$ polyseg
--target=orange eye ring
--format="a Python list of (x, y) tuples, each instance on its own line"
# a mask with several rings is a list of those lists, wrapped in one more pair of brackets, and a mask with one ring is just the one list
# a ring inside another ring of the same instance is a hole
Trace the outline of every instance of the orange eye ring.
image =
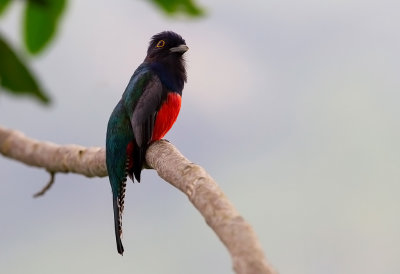
[(161, 48), (165, 46), (165, 41), (164, 40), (160, 40), (157, 44), (156, 46), (157, 48)]

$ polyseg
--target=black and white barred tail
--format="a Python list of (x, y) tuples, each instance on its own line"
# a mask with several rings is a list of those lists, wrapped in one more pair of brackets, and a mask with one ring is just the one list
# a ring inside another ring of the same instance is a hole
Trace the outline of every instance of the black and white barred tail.
[(121, 239), (122, 233), (122, 216), (124, 208), (124, 202), (126, 187), (127, 176), (129, 172), (128, 170), (129, 164), (129, 156), (128, 159), (126, 163), (126, 169), (123, 180), (122, 179), (121, 185), (120, 192), (119, 190), (118, 196), (113, 196), (114, 219), (116, 241), (117, 247), (117, 249), (119, 254), (123, 255), (124, 250)]

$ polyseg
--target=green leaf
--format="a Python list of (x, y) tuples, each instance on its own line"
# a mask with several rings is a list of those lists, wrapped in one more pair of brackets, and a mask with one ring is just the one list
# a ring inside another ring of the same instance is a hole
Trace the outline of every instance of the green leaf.
[(152, 2), (158, 6), (165, 12), (170, 15), (174, 15), (180, 13), (181, 13), (194, 17), (196, 17), (204, 15), (204, 10), (196, 5), (193, 0), (151, 0), (151, 3)]
[(53, 37), (57, 29), (60, 17), (64, 10), (66, 5), (66, 0), (27, 0), (24, 17), (24, 39), (26, 47), (31, 54), (38, 54), (48, 43)]
[(0, 0), (0, 15), (2, 14), (7, 7), (8, 5), (11, 1), (12, 0)]
[(50, 101), (47, 95), (43, 93), (38, 84), (31, 73), (28, 69), (18, 57), (4, 39), (0, 35), (0, 85), (5, 89), (3, 90), (18, 95), (29, 95), (34, 97), (42, 102), (47, 104)]

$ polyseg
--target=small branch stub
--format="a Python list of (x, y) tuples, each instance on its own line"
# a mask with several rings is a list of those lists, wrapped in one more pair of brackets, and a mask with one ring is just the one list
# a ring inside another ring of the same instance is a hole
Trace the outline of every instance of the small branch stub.
[(49, 181), (44, 187), (41, 191), (38, 192), (33, 195), (34, 198), (37, 198), (44, 195), (47, 191), (51, 188), (55, 181), (55, 173), (49, 171), (50, 176), (50, 180)]

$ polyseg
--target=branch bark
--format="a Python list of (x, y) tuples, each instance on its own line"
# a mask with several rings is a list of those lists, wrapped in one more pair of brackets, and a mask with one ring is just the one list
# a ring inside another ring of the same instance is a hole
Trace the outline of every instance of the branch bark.
[[(152, 144), (149, 148), (146, 155), (147, 164), (156, 170), (160, 177), (186, 194), (192, 203), (204, 217), (206, 222), (215, 232), (227, 248), (232, 257), (234, 271), (239, 274), (271, 274), (275, 272), (266, 260), (260, 244), (251, 226), (243, 219), (212, 178), (203, 168), (189, 161), (169, 142), (162, 140)], [(0, 127), (0, 154), (32, 166), (43, 168), (53, 174), (59, 172), (65, 173), (70, 172), (84, 175), (88, 177), (103, 177), (107, 176), (105, 161), (105, 148), (93, 147), (88, 148), (76, 145), (58, 145), (48, 142), (42, 142), (26, 137), (20, 132)]]

